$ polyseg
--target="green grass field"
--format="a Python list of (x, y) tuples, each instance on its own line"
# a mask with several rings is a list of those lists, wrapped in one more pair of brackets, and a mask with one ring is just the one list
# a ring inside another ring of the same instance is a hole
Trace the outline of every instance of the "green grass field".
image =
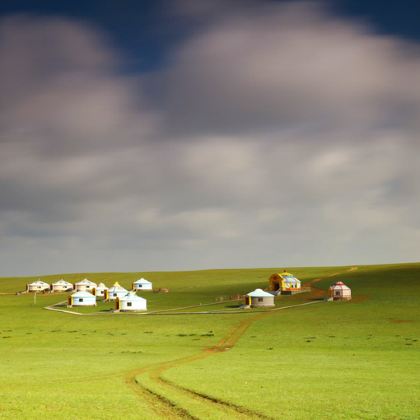
[[(219, 301), (267, 285), (268, 276), (279, 269), (209, 270), (188, 272), (114, 273), (45, 276), (41, 279), (50, 282), (62, 278), (73, 282), (86, 277), (94, 281), (104, 281), (109, 287), (115, 280), (127, 287), (141, 275), (153, 281), (154, 287), (169, 287), (169, 294), (142, 293), (148, 300), (149, 312), (172, 309), (167, 313), (152, 315), (110, 314), (106, 305), (76, 311), (96, 316), (81, 316), (49, 311), (42, 308), (64, 300), (66, 295), (38, 295), (35, 304), (33, 295), (25, 294), (13, 295), (36, 278), (0, 278), (0, 418), (10, 419), (57, 418), (63, 419), (152, 418), (274, 418), (307, 419), (320, 418), (419, 419), (420, 413), (420, 264), (361, 266), (352, 271), (345, 267), (288, 268), (305, 282), (322, 278), (313, 285), (324, 290), (339, 278), (352, 288), (352, 302), (325, 302), (308, 293), (278, 299), (275, 311), (246, 310), (240, 313), (232, 302)], [(197, 310), (236, 311), (222, 314), (177, 314), (177, 308), (200, 305)]]

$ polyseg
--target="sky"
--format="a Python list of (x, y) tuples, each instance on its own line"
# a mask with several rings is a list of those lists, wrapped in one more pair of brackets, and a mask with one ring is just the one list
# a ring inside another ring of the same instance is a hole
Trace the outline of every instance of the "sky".
[(417, 261), (420, 250), (420, 140), (420, 28), (416, 21), (420, 7), (416, 1), (391, 2), (367, 1), (184, 0), (134, 1), (1, 1), (0, 10), (0, 275), (39, 275), (51, 273), (170, 270), (235, 267), (280, 267)]

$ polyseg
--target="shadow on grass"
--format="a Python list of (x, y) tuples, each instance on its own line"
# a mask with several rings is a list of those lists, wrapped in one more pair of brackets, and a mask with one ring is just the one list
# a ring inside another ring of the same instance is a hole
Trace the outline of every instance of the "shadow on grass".
[(67, 308), (67, 303), (61, 303), (57, 304), (51, 305), (51, 307), (56, 308)]
[(321, 296), (318, 296), (314, 297), (310, 297), (306, 299), (309, 301), (324, 301), (325, 299), (325, 297)]

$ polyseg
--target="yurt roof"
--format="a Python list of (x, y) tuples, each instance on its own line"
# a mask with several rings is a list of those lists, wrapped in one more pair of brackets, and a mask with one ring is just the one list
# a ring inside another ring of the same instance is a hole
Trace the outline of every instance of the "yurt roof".
[(136, 284), (151, 284), (151, 282), (146, 279), (142, 278), (141, 278), (137, 280), (133, 283)]
[(36, 281), (29, 284), (32, 285), (45, 285), (49, 286), (49, 284), (43, 281), (39, 280)]
[(107, 289), (107, 286), (102, 282), (98, 284), (97, 288), (100, 289)]
[(348, 286), (343, 283), (343, 282), (340, 281), (330, 286), (330, 289), (334, 289), (335, 290), (339, 289), (344, 290), (351, 289)]
[(120, 298), (120, 300), (131, 301), (139, 300), (143, 301), (147, 300), (137, 295), (136, 294), (135, 292), (131, 291), (127, 293), (127, 294)]
[(97, 284), (91, 281), (86, 278), (82, 280), (76, 283), (76, 284), (80, 285), (78, 284)]
[(96, 297), (92, 294), (86, 291), (79, 291), (77, 292), (76, 292), (71, 295), (72, 297), (81, 298), (94, 298)]
[(257, 288), (259, 289), (256, 289), (252, 292), (248, 293), (247, 296), (254, 297), (273, 297), (273, 294), (264, 291), (264, 290)]
[(108, 290), (111, 291), (125, 291), (127, 290), (123, 287), (117, 282), (115, 282), (113, 286)]
[(61, 279), (53, 283), (53, 285), (68, 285), (72, 284), (68, 282), (63, 279)]

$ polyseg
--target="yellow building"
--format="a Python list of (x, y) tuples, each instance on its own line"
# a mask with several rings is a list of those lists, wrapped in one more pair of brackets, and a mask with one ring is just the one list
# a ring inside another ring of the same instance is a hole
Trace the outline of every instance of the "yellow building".
[(282, 294), (291, 294), (301, 291), (301, 281), (292, 274), (285, 271), (285, 272), (272, 274), (269, 278), (269, 291), (275, 291)]

